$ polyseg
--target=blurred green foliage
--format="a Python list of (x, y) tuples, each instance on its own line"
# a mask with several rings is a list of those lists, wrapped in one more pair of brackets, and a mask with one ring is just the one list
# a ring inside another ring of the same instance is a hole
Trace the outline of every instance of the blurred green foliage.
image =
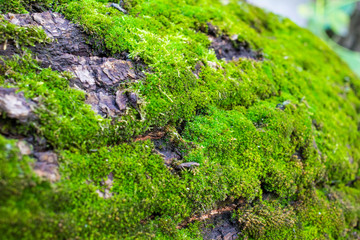
[(326, 34), (326, 30), (331, 29), (336, 34), (340, 36), (346, 36), (349, 32), (350, 17), (353, 11), (358, 0), (318, 0), (308, 4), (299, 6), (299, 10), (300, 14), (308, 19), (308, 26), (310, 30), (323, 39), (327, 42), (352, 69), (356, 73), (360, 76), (360, 53), (352, 51), (341, 46), (335, 42)]

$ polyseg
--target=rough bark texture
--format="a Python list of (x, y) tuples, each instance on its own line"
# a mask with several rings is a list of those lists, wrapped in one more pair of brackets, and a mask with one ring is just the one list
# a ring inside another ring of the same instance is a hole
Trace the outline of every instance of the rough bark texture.
[(23, 92), (16, 93), (16, 89), (12, 88), (0, 88), (0, 110), (1, 112), (6, 114), (6, 116), (10, 118), (19, 120), (21, 122), (25, 122), (30, 120), (35, 117), (34, 116), (32, 109), (33, 105), (34, 105), (31, 101), (27, 101), (24, 96)]
[[(58, 169), (58, 159), (56, 154), (52, 151), (46, 150), (46, 143), (42, 140), (29, 136), (14, 135), (11, 131), (14, 131), (12, 129), (7, 133), (3, 131), (2, 134), (7, 135), (8, 138), (20, 140), (16, 142), (21, 154), (34, 157), (37, 161), (32, 166), (35, 173), (39, 176), (53, 182), (58, 181), (60, 177)], [(7, 117), (11, 119), (15, 129), (20, 124), (26, 124), (32, 121), (36, 121), (36, 117), (33, 111), (36, 107), (35, 103), (25, 98), (22, 92), (15, 93), (17, 89), (11, 88), (0, 88), (0, 110), (2, 117)]]
[[(58, 3), (63, 15), (48, 12), (19, 15), (7, 13), (4, 17), (11, 22), (0, 19), (1, 45), (0, 88), (0, 177), (0, 235), (5, 239), (222, 239), (352, 239), (358, 237), (360, 188), (359, 181), (360, 146), (359, 117), (359, 80), (323, 42), (291, 22), (240, 1), (221, 2), (216, 0), (189, 1), (175, 0), (126, 1), (118, 6), (95, 0), (72, 0)], [(143, 59), (151, 71), (144, 75), (140, 70), (144, 65), (135, 59)], [(82, 29), (91, 31), (91, 39)], [(11, 0), (23, 4), (29, 1)], [(28, 26), (39, 26), (43, 31)]]
[(219, 215), (216, 215), (207, 221), (206, 223), (215, 227), (211, 228), (205, 228), (203, 233), (204, 235), (203, 239), (208, 240), (230, 240), (239, 239), (239, 236), (241, 236), (241, 233), (238, 226), (237, 222), (232, 219), (231, 216), (231, 211), (229, 211)]
[[(104, 52), (95, 49), (87, 42), (91, 40), (79, 27), (67, 20), (58, 13), (46, 12), (41, 13), (23, 14), (6, 14), (4, 18), (19, 26), (30, 26), (30, 25), (42, 27), (52, 42), (46, 45), (38, 44), (34, 47), (29, 47), (44, 68), (50, 67), (54, 70), (61, 72), (66, 71), (73, 73), (75, 77), (71, 80), (70, 85), (76, 88), (87, 92), (87, 98), (86, 103), (90, 104), (95, 112), (103, 116), (115, 117), (124, 113), (127, 107), (127, 95), (116, 92), (116, 88), (122, 83), (131, 82), (143, 77), (143, 74), (135, 69), (135, 65), (132, 61), (106, 57)], [(5, 50), (0, 45), (0, 55), (10, 56), (19, 50), (10, 43)]]

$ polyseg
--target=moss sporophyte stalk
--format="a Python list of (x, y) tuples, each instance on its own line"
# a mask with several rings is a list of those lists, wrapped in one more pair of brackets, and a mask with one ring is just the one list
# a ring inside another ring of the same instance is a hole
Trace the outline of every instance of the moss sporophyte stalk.
[[(227, 220), (238, 230), (238, 239), (355, 239), (359, 237), (360, 197), (359, 167), (360, 157), (359, 108), (360, 81), (330, 48), (310, 32), (297, 26), (289, 20), (242, 2), (231, 1), (227, 4), (214, 0), (127, 0), (120, 4), (127, 14), (113, 7), (105, 0), (9, 0), (0, 0), (0, 78), (1, 88), (14, 88), (28, 100), (36, 117), (24, 123), (10, 117), (2, 110), (0, 125), (0, 234), (5, 239), (201, 239), (217, 225), (204, 221), (189, 221), (199, 215), (232, 206)], [(59, 13), (86, 34), (84, 41), (92, 46), (93, 53), (78, 52), (73, 61), (80, 65), (82, 59), (93, 58), (89, 66), (121, 66), (130, 74), (116, 85), (99, 84), (99, 78), (94, 79), (94, 89), (83, 89), (76, 71), (58, 71), (43, 65), (40, 50), (55, 42), (44, 27), (22, 26), (11, 21), (17, 13), (36, 14), (50, 10)], [(56, 154), (59, 180), (51, 182), (35, 174), (33, 167), (41, 159), (34, 154), (22, 154), (18, 141), (32, 142), (34, 153), (42, 146), (42, 151)], [(188, 168), (177, 168), (181, 163), (198, 163)], [(112, 99), (107, 106), (100, 105), (107, 99)], [(90, 92), (95, 100), (88, 105)], [(237, 55), (229, 59), (226, 51)]]

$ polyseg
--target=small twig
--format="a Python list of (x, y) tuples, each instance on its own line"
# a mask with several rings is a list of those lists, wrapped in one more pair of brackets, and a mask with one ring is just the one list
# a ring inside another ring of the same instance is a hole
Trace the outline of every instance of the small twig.
[(6, 38), (3, 48), (4, 52), (7, 48), (7, 42), (8, 40)]
[(127, 14), (127, 11), (120, 6), (120, 5), (115, 3), (111, 3), (110, 6), (111, 7), (112, 7), (120, 11), (125, 14)]
[(154, 140), (160, 139), (164, 137), (166, 133), (163, 131), (153, 131), (155, 132), (151, 132), (145, 135), (141, 135), (137, 137), (136, 137), (134, 141), (136, 142), (137, 141), (144, 141), (149, 139)]
[(163, 91), (162, 90), (160, 86), (159, 87), (159, 91), (162, 93), (173, 103), (173, 100)]
[(232, 204), (232, 205), (217, 209), (213, 210), (212, 210), (206, 214), (202, 215), (198, 215), (191, 217), (178, 225), (176, 228), (179, 229), (181, 229), (185, 227), (190, 223), (197, 221), (203, 221), (210, 218), (230, 212), (234, 211), (238, 206), (234, 204)]

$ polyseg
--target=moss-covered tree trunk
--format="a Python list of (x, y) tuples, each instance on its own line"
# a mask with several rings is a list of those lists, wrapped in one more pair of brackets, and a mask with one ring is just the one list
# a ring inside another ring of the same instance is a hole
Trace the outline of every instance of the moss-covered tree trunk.
[(360, 80), (323, 41), (290, 21), (241, 1), (193, 0), (130, 0), (114, 5), (105, 0), (0, 0), (0, 163), (0, 238), (9, 239), (315, 239), (358, 239), (360, 230), (360, 131)]

